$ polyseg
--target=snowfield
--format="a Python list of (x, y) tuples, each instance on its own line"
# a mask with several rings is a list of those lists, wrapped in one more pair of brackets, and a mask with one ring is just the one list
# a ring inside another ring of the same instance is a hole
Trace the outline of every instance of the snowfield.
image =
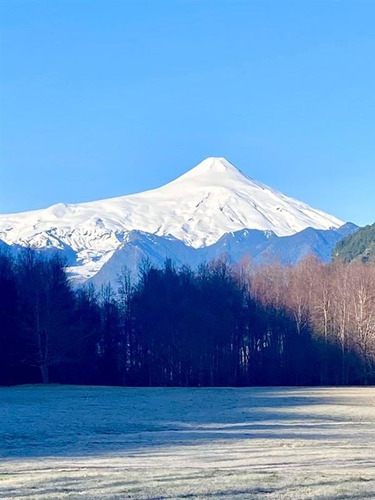
[(0, 388), (0, 497), (8, 499), (80, 499), (84, 498), (107, 499), (213, 499), (351, 499), (375, 498), (375, 388), (210, 388), (192, 389), (75, 387), (61, 386), (23, 386), (12, 388)]

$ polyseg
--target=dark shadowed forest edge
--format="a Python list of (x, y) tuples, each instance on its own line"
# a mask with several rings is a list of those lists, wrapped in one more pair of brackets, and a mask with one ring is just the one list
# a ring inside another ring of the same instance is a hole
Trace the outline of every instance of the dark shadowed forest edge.
[(138, 386), (209, 386), (346, 385), (375, 383), (375, 264), (358, 261), (324, 264), (311, 256), (292, 268), (275, 265), (256, 267), (247, 259), (233, 267), (223, 260), (214, 261), (194, 271), (187, 267), (176, 269), (168, 260), (162, 269), (156, 269), (146, 262), (141, 266), (138, 284), (131, 283), (129, 271), (123, 268), (115, 287), (107, 286), (98, 291), (91, 286), (75, 289), (70, 284), (64, 269), (64, 262), (57, 256), (42, 258), (29, 248), (15, 256), (5, 251), (0, 254), (0, 384), (51, 383)]

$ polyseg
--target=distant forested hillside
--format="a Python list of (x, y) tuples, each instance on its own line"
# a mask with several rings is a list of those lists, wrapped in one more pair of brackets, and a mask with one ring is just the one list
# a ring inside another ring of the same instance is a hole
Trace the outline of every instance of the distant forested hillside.
[(334, 258), (348, 262), (355, 260), (360, 260), (364, 262), (375, 260), (375, 223), (358, 230), (358, 231), (342, 239), (336, 246), (333, 253)]

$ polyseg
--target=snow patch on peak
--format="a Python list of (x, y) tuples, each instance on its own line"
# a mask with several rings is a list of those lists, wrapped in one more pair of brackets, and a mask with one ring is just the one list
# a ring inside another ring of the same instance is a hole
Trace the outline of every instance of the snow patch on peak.
[(46, 209), (46, 212), (52, 216), (57, 218), (61, 218), (67, 215), (71, 210), (69, 205), (64, 203), (59, 203), (54, 205), (53, 205)]
[(236, 180), (243, 180), (245, 179), (252, 180), (244, 174), (224, 157), (208, 157), (196, 166), (167, 185), (166, 186), (177, 184), (183, 182), (200, 182), (207, 183), (211, 185), (223, 184), (224, 185), (232, 182)]
[(188, 174), (196, 173), (197, 174), (209, 172), (210, 173), (234, 173), (236, 174), (241, 172), (236, 167), (223, 157), (208, 157), (187, 173)]

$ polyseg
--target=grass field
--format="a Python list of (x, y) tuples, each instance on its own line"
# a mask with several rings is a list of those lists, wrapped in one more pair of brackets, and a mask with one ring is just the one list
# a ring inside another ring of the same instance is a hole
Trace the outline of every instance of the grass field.
[(186, 389), (77, 387), (71, 386), (23, 386), (11, 388), (0, 388), (0, 497), (8, 499), (110, 499), (213, 499), (358, 499), (375, 498), (375, 388), (216, 388)]

